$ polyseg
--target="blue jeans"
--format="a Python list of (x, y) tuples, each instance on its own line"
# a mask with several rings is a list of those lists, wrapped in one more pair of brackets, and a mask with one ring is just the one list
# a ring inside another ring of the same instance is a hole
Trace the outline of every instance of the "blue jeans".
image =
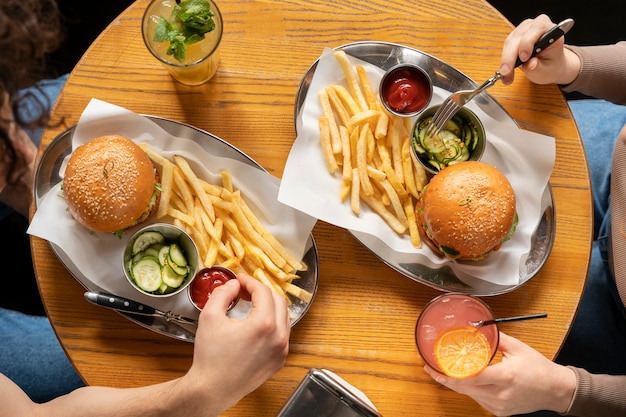
[[(610, 182), (612, 155), (615, 142), (620, 131), (626, 123), (626, 106), (615, 105), (601, 100), (574, 100), (569, 103), (583, 140), (591, 177), (594, 205), (594, 239), (590, 267), (584, 292), (578, 312), (570, 332), (556, 359), (557, 363), (583, 368), (593, 373), (626, 375), (626, 319), (624, 315), (624, 307), (620, 301), (614, 281), (608, 270), (607, 240), (610, 233)], [(544, 411), (530, 414), (535, 417), (554, 416), (559, 414)]]
[(30, 316), (14, 311), (0, 308), (0, 337), (2, 341), (0, 345), (0, 372), (9, 378), (22, 388), (34, 402), (44, 402), (69, 392), (84, 385), (82, 381), (73, 368), (58, 341), (47, 318), (40, 316)]
[(570, 333), (562, 349), (557, 358), (557, 362), (582, 367), (594, 373), (626, 374), (626, 321), (614, 281), (608, 270), (608, 257), (607, 246), (610, 233), (610, 182), (612, 154), (616, 139), (620, 131), (626, 123), (626, 106), (620, 106), (599, 100), (579, 100), (570, 103), (583, 140), (591, 177), (594, 203), (594, 241), (590, 268), (584, 293), (580, 308)]

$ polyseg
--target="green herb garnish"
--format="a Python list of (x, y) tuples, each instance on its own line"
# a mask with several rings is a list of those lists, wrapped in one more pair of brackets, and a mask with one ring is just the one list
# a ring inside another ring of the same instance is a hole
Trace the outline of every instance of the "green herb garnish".
[(210, 9), (210, 3), (206, 0), (186, 0), (176, 5), (172, 13), (172, 20), (168, 20), (163, 17), (160, 18), (155, 30), (154, 36), (154, 40), (158, 42), (164, 42), (169, 41), (170, 45), (167, 51), (167, 55), (173, 55), (180, 63), (185, 60), (187, 53), (186, 46), (200, 41), (205, 38), (205, 34), (215, 29), (215, 23), (213, 19), (214, 14)]

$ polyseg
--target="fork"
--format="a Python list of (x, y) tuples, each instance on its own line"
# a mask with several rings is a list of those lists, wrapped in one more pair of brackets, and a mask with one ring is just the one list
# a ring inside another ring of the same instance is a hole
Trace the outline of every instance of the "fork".
[[(435, 113), (425, 131), (425, 136), (435, 136), (441, 131), (458, 111), (462, 107), (480, 93), (493, 85), (503, 77), (497, 70), (495, 75), (477, 88), (473, 90), (462, 90), (454, 93), (444, 100), (444, 101)], [(541, 37), (534, 45), (531, 57), (535, 56), (567, 33), (574, 23), (573, 19), (565, 19), (546, 32)], [(519, 67), (523, 62), (518, 58), (515, 65), (515, 68)]]
[(494, 76), (490, 78), (477, 88), (473, 90), (461, 90), (454, 93), (447, 98), (436, 111), (427, 127), (425, 131), (425, 137), (431, 137), (437, 135), (447, 124), (458, 111), (462, 107), (480, 93), (493, 85), (502, 78), (500, 72), (496, 71)]

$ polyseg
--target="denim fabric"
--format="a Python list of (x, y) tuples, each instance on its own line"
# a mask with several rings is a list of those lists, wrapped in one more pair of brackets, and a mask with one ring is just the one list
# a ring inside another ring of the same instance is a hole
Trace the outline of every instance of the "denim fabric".
[[(577, 316), (560, 352), (556, 359), (557, 363), (576, 366), (594, 373), (626, 375), (626, 320), (623, 313), (624, 309), (618, 295), (614, 280), (608, 271), (608, 239), (610, 232), (610, 181), (612, 154), (618, 134), (626, 123), (626, 106), (621, 106), (600, 100), (571, 100), (569, 103), (583, 140), (591, 178), (594, 203), (594, 239), (591, 261), (586, 285)], [(558, 416), (556, 413), (543, 411), (527, 415), (535, 417)]]
[(0, 337), (2, 341), (0, 345), (0, 372), (12, 380), (24, 390), (34, 402), (44, 402), (83, 386), (83, 383), (71, 365), (64, 351), (61, 347), (46, 317), (26, 315), (15, 311), (0, 308)]
[(610, 182), (612, 153), (618, 134), (626, 123), (626, 106), (616, 105), (600, 100), (571, 101), (570, 105), (579, 128), (584, 144), (592, 181), (594, 201), (594, 235), (596, 239), (593, 247), (591, 264), (586, 286), (580, 309), (570, 333), (556, 362), (583, 367), (591, 372), (626, 374), (626, 321), (623, 314), (623, 306), (620, 301), (614, 281), (608, 270), (607, 240), (610, 234)]
[[(50, 112), (57, 98), (67, 79), (68, 74), (55, 79), (43, 80), (37, 83), (38, 88), (30, 87), (20, 91), (19, 95), (23, 95), (30, 93), (39, 99), (45, 107), (45, 111)], [(23, 101), (19, 110), (22, 116), (27, 120), (34, 120), (38, 115), (37, 113), (38, 107), (31, 97)], [(43, 131), (42, 127), (34, 130), (27, 130), (27, 133), (35, 144), (39, 145)], [(12, 208), (0, 202), (0, 221), (14, 211)]]
[[(30, 87), (23, 90), (18, 94), (24, 95), (30, 93), (39, 99), (44, 106), (44, 111), (50, 112), (61, 90), (65, 84), (68, 77), (68, 73), (58, 78), (54, 79), (40, 80), (35, 87)], [(22, 102), (19, 110), (22, 116), (27, 120), (33, 120), (39, 116), (38, 109), (32, 99), (27, 99)], [(35, 144), (39, 146), (43, 129), (39, 129), (27, 131), (27, 132)]]

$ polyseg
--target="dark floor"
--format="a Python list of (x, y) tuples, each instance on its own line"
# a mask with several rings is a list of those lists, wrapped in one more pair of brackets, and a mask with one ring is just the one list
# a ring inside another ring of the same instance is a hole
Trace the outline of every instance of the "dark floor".
[[(577, 23), (567, 37), (569, 43), (583, 45), (613, 43), (626, 37), (626, 27), (623, 23), (623, 17), (626, 11), (624, 0), (599, 0), (590, 5), (589, 1), (575, 0), (529, 1), (521, 2), (513, 0), (488, 0), (506, 17), (515, 25), (526, 18), (533, 17), (543, 12), (549, 15), (555, 22), (571, 16)], [(61, 48), (49, 60), (49, 76), (56, 76), (70, 71), (87, 48), (104, 28), (120, 13), (131, 4), (133, 0), (109, 0), (105, 2), (77, 0), (58, 0), (65, 19), (67, 35)], [(44, 314), (38, 294), (31, 264), (29, 242), (25, 232), (27, 225), (26, 220), (18, 215), (3, 221), (0, 227), (4, 234), (6, 242), (16, 242), (6, 249), (9, 253), (3, 251), (3, 265), (5, 288), (0, 293), (0, 306), (11, 308), (34, 314)]]

